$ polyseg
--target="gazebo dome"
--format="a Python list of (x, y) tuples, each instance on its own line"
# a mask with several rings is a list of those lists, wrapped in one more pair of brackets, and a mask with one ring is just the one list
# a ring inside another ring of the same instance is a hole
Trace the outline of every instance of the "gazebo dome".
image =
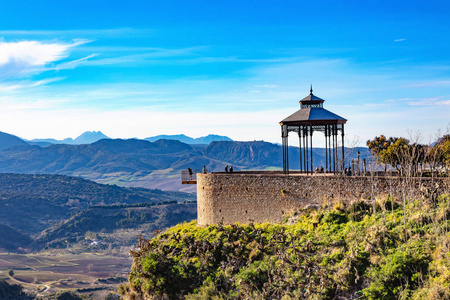
[(344, 124), (348, 121), (346, 119), (323, 108), (323, 104), (324, 100), (312, 94), (312, 86), (311, 88), (310, 94), (306, 97), (299, 101), (301, 109), (281, 121), (279, 125), (306, 125), (308, 124), (315, 125), (324, 124), (322, 125), (337, 124)]
[(301, 106), (301, 108), (316, 107), (323, 107), (323, 102), (326, 101), (318, 97), (313, 94), (312, 86), (311, 85), (310, 94), (301, 100), (299, 102)]

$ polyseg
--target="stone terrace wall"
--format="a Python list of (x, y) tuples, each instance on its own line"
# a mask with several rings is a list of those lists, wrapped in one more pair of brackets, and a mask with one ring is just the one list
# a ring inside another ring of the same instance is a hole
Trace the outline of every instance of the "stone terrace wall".
[(224, 224), (258, 222), (281, 222), (286, 215), (291, 214), (294, 210), (304, 208), (308, 206), (321, 206), (325, 204), (332, 204), (339, 200), (347, 201), (385, 197), (389, 195), (399, 198), (406, 194), (410, 197), (427, 196), (438, 193), (443, 187), (445, 181), (436, 179), (385, 177), (354, 177), (317, 175), (311, 176), (286, 176), (272, 172), (248, 173), (227, 173), (197, 174), (197, 181), (198, 224), (202, 226), (223, 222)]

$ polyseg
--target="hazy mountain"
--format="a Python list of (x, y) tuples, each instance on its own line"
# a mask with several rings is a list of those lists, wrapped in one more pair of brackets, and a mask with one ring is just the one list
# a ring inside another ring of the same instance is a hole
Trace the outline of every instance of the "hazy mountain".
[(210, 134), (210, 135), (204, 137), (196, 138), (195, 140), (195, 144), (210, 144), (211, 142), (218, 141), (232, 141), (232, 139), (226, 136), (222, 136)]
[(145, 138), (145, 140), (152, 142), (156, 141), (160, 139), (176, 140), (189, 144), (206, 144), (206, 145), (214, 141), (233, 141), (229, 137), (210, 134), (210, 135), (203, 137), (195, 138), (195, 139), (182, 134), (178, 135), (160, 135), (152, 137)]
[(13, 135), (2, 132), (0, 132), (0, 151), (13, 147), (20, 146), (28, 146), (28, 143), (21, 139)]
[(193, 144), (195, 140), (196, 139), (194, 139), (183, 134), (178, 134), (180, 135), (159, 135), (152, 137), (148, 137), (144, 139), (151, 142), (154, 142), (161, 139), (170, 140), (177, 140), (184, 143), (189, 144)]
[(42, 147), (46, 147), (52, 144), (66, 144), (71, 145), (90, 144), (98, 141), (102, 139), (110, 139), (100, 131), (86, 131), (75, 139), (69, 138), (64, 139), (62, 140), (58, 140), (50, 138), (44, 139), (34, 139), (27, 141), (32, 145), (37, 145)]
[(88, 131), (86, 132), (85, 132), (76, 138), (74, 139), (73, 144), (79, 145), (80, 144), (90, 144), (98, 141), (102, 139), (109, 139), (109, 137), (108, 137), (101, 132), (99, 131)]

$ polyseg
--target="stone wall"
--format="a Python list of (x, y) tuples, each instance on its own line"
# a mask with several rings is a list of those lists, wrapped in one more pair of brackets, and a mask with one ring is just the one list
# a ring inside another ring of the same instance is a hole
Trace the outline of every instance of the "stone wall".
[(378, 177), (355, 177), (315, 175), (311, 176), (294, 175), (286, 176), (272, 172), (249, 173), (243, 172), (241, 173), (227, 173), (197, 174), (197, 181), (198, 224), (202, 226), (223, 222), (224, 224), (258, 222), (281, 222), (286, 215), (291, 214), (294, 210), (312, 206), (332, 205), (338, 201), (347, 202), (359, 199), (369, 199), (385, 197), (389, 195), (398, 198), (405, 196), (411, 197), (424, 196), (439, 193), (444, 184), (443, 180), (418, 178)]

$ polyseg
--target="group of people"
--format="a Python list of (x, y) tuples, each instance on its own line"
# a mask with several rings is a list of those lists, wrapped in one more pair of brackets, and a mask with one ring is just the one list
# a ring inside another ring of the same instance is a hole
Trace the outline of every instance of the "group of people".
[(319, 169), (319, 167), (316, 167), (315, 172), (318, 173), (324, 173), (324, 169), (322, 165)]
[(233, 172), (233, 168), (231, 165), (229, 168), (228, 164), (225, 168), (225, 172), (228, 173), (232, 173)]
[(352, 174), (351, 167), (347, 168), (344, 169), (344, 174), (348, 176), (351, 176)]
[[(188, 168), (189, 179), (192, 180), (193, 180), (193, 170), (190, 168)], [(202, 172), (203, 174), (207, 174), (207, 171), (206, 166), (203, 166)]]
[[(228, 166), (228, 164), (225, 168), (225, 172), (228, 173), (232, 173), (233, 171), (233, 166)], [(193, 178), (193, 170), (190, 168), (188, 168), (189, 179), (192, 180)], [(202, 171), (203, 174), (207, 174), (207, 171), (206, 166), (203, 166)]]

